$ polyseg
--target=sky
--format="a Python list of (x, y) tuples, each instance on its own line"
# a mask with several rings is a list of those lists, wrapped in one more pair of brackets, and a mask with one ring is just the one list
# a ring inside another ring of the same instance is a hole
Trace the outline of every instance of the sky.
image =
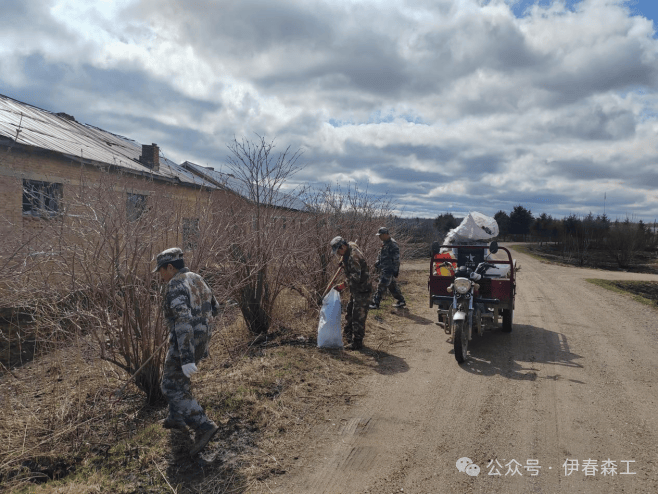
[(0, 94), (55, 112), (73, 114), (77, 120), (144, 143), (157, 143), (168, 158), (180, 163), (187, 160), (226, 171), (227, 145), (235, 138), (275, 140), (277, 150), (302, 149), (301, 168), (288, 184), (358, 186), (360, 190), (389, 199), (400, 216), (430, 218), (446, 212), (461, 215), (473, 210), (492, 215), (521, 204), (537, 216), (543, 212), (556, 217), (606, 213), (612, 220), (630, 218), (652, 222), (658, 218), (658, 40), (654, 18), (658, 19), (655, 0), (280, 0), (83, 0), (0, 0)]

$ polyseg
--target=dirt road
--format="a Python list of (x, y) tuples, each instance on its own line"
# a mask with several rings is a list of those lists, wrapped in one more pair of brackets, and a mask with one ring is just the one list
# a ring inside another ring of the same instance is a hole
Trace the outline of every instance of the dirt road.
[[(470, 342), (468, 363), (458, 365), (442, 328), (434, 324), (437, 312), (427, 306), (425, 261), (404, 265), (407, 293), (417, 293), (407, 317), (400, 315), (400, 342), (390, 348), (380, 372), (361, 383), (367, 391), (349, 410), (328, 411), (329, 421), (310, 435), (293, 469), (267, 486), (276, 493), (619, 493), (658, 493), (658, 311), (584, 281), (589, 278), (658, 280), (657, 276), (617, 273), (565, 267), (542, 263), (525, 255), (513, 252), (520, 265), (513, 333), (506, 334), (496, 330)], [(455, 464), (464, 456), (475, 464), (462, 473)]]

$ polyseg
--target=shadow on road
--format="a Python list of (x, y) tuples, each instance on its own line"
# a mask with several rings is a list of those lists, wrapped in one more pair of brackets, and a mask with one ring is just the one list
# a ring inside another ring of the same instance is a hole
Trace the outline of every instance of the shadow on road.
[(427, 325), (434, 324), (434, 320), (427, 319), (427, 318), (416, 315), (410, 313), (408, 309), (403, 309), (398, 311), (392, 311), (391, 313), (398, 316), (409, 320), (410, 322), (421, 325)]
[(376, 351), (375, 359), (377, 366), (372, 369), (383, 375), (392, 375), (409, 371), (409, 366), (403, 358), (381, 351)]
[(359, 351), (353, 351), (338, 349), (321, 349), (320, 351), (355, 365), (367, 366), (376, 372), (383, 375), (392, 375), (409, 371), (409, 366), (406, 361), (402, 358), (384, 351), (364, 345), (363, 349)]
[[(571, 352), (565, 335), (530, 325), (515, 324), (513, 333), (504, 333), (499, 330), (488, 332), (481, 336), (475, 336), (469, 343), (469, 357), (465, 363), (461, 364), (460, 368), (468, 372), (485, 376), (499, 375), (510, 379), (534, 381), (539, 378), (537, 373), (539, 369), (534, 363), (547, 364), (576, 368), (584, 368), (578, 361), (582, 356)], [(557, 371), (555, 375), (540, 376), (540, 378), (556, 380), (562, 378)], [(581, 381), (570, 379), (568, 381), (580, 384), (586, 384)]]

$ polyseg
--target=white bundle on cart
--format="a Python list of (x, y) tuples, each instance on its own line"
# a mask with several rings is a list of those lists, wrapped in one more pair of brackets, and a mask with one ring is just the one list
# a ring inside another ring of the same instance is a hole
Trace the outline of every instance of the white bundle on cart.
[[(499, 228), (495, 219), (478, 212), (470, 212), (464, 219), (458, 227), (449, 231), (448, 235), (444, 239), (443, 244), (478, 244), (490, 239), (497, 237), (499, 233)], [(444, 247), (440, 249), (442, 253), (452, 250)]]

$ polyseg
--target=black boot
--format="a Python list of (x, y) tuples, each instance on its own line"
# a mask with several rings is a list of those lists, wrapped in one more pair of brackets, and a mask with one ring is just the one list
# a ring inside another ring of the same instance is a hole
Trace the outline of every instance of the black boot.
[(176, 420), (168, 416), (167, 418), (162, 421), (162, 427), (166, 429), (170, 429), (179, 430), (184, 432), (187, 431), (187, 426), (184, 421), (180, 420)]
[(204, 426), (195, 432), (195, 442), (193, 446), (190, 451), (190, 455), (193, 456), (200, 452), (207, 444), (214, 435), (218, 430), (217, 426), (214, 422), (210, 421), (206, 424)]
[(362, 340), (358, 339), (354, 339), (346, 348), (346, 349), (351, 350), (361, 350), (363, 349), (363, 345)]

